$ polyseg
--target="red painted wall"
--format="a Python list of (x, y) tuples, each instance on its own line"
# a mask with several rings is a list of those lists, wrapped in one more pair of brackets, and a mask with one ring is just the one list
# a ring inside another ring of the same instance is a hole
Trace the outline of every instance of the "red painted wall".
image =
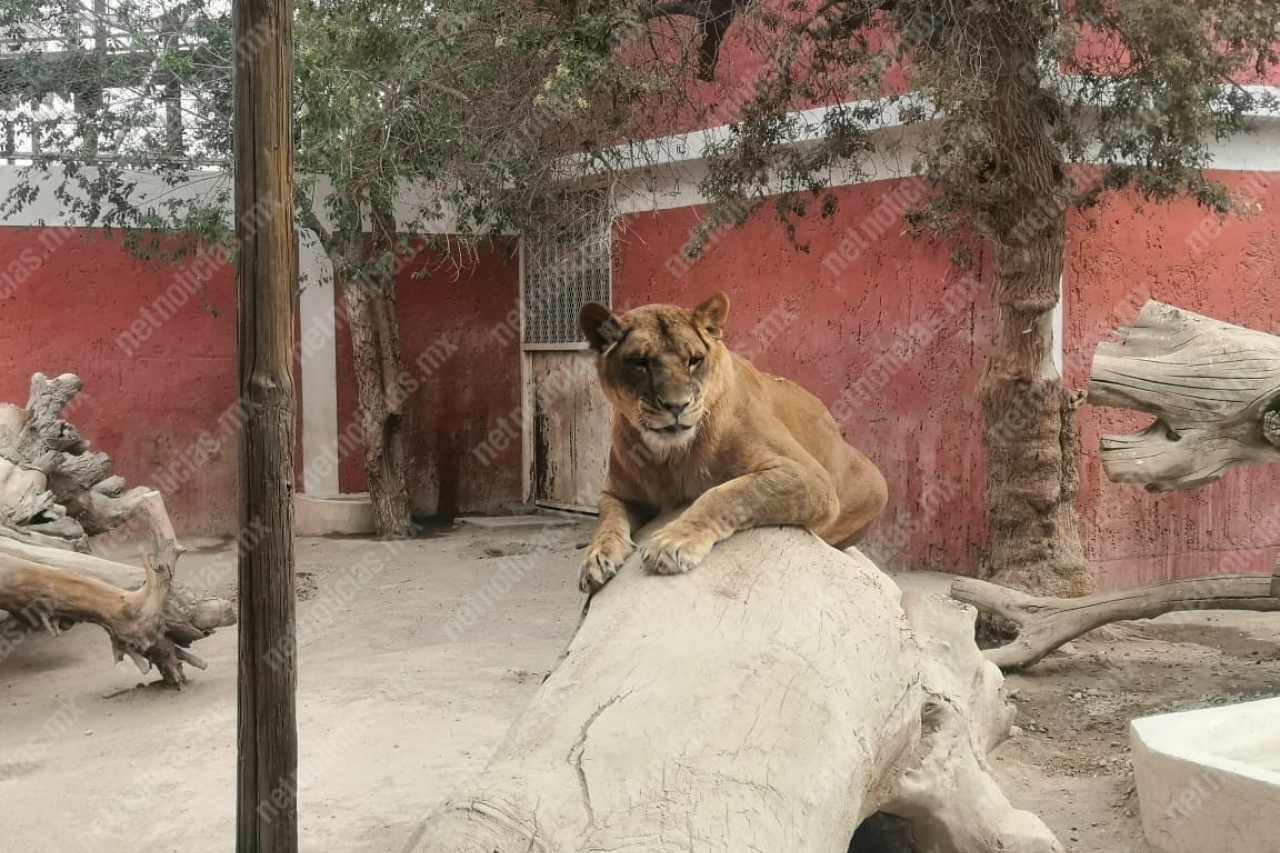
[[(618, 221), (613, 292), (620, 307), (664, 300), (690, 305), (720, 287), (732, 294), (729, 342), (764, 368), (802, 381), (834, 410), (847, 437), (881, 465), (892, 487), (891, 506), (867, 544), (888, 566), (974, 572), (986, 537), (978, 411), (972, 397), (988, 335), (987, 259), (977, 246), (969, 277), (950, 262), (954, 245), (912, 241), (901, 234), (900, 210), (921, 188), (909, 179), (843, 188), (839, 216), (801, 229), (807, 252), (790, 245), (778, 224), (765, 215), (743, 229), (718, 232), (702, 258), (689, 265), (680, 255), (690, 227), (703, 210), (692, 208), (631, 215)], [(230, 534), (236, 527), (235, 429), (225, 418), (236, 398), (234, 275), (225, 265), (185, 279), (191, 268), (141, 262), (98, 232), (0, 228), (0, 399), (24, 404), (31, 372), (78, 372), (87, 387), (71, 418), (131, 483), (159, 485), (182, 534)], [(486, 512), (520, 499), (519, 393), (518, 276), (511, 243), (486, 247), (467, 271), (456, 275), (431, 252), (422, 252), (398, 280), (406, 379), (417, 383), (407, 403), (413, 505), (419, 514)], [(1273, 284), (1280, 273), (1280, 178), (1265, 174), (1224, 174), (1258, 209), (1253, 217), (1220, 223), (1188, 202), (1141, 206), (1130, 196), (1113, 197), (1095, 210), (1072, 216), (1065, 279), (1068, 382), (1083, 386), (1092, 349), (1118, 324), (1129, 322), (1148, 296), (1216, 317), (1280, 333), (1280, 298)], [(1086, 546), (1105, 587), (1220, 571), (1268, 571), (1275, 548), (1280, 489), (1269, 469), (1241, 469), (1194, 493), (1157, 495), (1106, 481), (1095, 454), (1100, 434), (1140, 427), (1143, 417), (1087, 407), (1080, 412), (1081, 515)], [(340, 428), (355, 423), (356, 397), (347, 329), (338, 331)], [(359, 452), (344, 456), (339, 476), (346, 492), (365, 488)], [(156, 302), (176, 280), (194, 282), (182, 304), (168, 311)]]
[(235, 283), (231, 267), (200, 268), (189, 286), (173, 289), (183, 295), (182, 305), (156, 304), (177, 278), (192, 271), (191, 265), (136, 261), (124, 247), (95, 230), (0, 229), (0, 400), (25, 405), (32, 373), (78, 373), (85, 385), (69, 418), (96, 449), (106, 451), (129, 484), (161, 486), (176, 527), (186, 535), (228, 533), (236, 528), (236, 437), (219, 426), (219, 420), (236, 400)]
[[(1112, 197), (1096, 210), (1073, 217), (1065, 271), (1066, 336), (1069, 343), (1068, 380), (1084, 388), (1094, 347), (1117, 325), (1130, 323), (1148, 297), (1222, 320), (1280, 334), (1280, 297), (1275, 284), (1280, 274), (1280, 177), (1273, 173), (1219, 173), (1214, 176), (1234, 186), (1238, 194), (1259, 206), (1252, 218), (1223, 221), (1185, 200), (1166, 205), (1141, 205), (1131, 197)], [(1111, 484), (1102, 472), (1097, 450), (1101, 434), (1128, 432), (1146, 425), (1151, 419), (1136, 414), (1085, 406), (1081, 411), (1080, 506), (1089, 553), (1106, 585), (1131, 585), (1221, 571), (1269, 571), (1279, 541), (1272, 530), (1280, 501), (1280, 487), (1273, 468), (1259, 467), (1236, 469), (1217, 482), (1188, 493), (1150, 494), (1139, 487)]]
[[(975, 246), (974, 283), (950, 264), (951, 245), (912, 242), (891, 215), (916, 185), (910, 181), (887, 181), (839, 190), (841, 210), (835, 222), (811, 222), (799, 235), (809, 252), (791, 246), (777, 222), (763, 215), (741, 230), (727, 231), (690, 267), (679, 258), (691, 226), (706, 210), (693, 208), (633, 215), (619, 222), (614, 298), (621, 308), (658, 300), (691, 305), (718, 288), (729, 292), (733, 302), (727, 335), (730, 343), (766, 370), (788, 376), (807, 386), (833, 409), (847, 438), (880, 465), (891, 486), (890, 506), (866, 545), (886, 566), (974, 573), (986, 535), (979, 411), (973, 397), (988, 334), (987, 260)], [(1280, 299), (1273, 284), (1280, 274), (1279, 220), (1273, 211), (1280, 198), (1280, 178), (1256, 175), (1223, 175), (1262, 206), (1254, 218), (1219, 226), (1191, 203), (1144, 207), (1127, 194), (1072, 219), (1066, 272), (1066, 370), (1069, 383), (1083, 387), (1094, 346), (1119, 323), (1131, 320), (1147, 296), (1230, 321), (1279, 332)], [(1086, 549), (1106, 588), (1219, 571), (1268, 571), (1279, 538), (1256, 530), (1280, 505), (1280, 486), (1268, 469), (1239, 470), (1196, 493), (1158, 496), (1105, 480), (1095, 452), (1101, 432), (1133, 429), (1144, 419), (1086, 406), (1080, 414), (1081, 512)], [(831, 261), (843, 251), (848, 263)]]
[[(401, 386), (410, 391), (406, 404), (406, 429), (411, 499), (415, 514), (444, 516), (491, 511), (521, 500), (521, 442), (508, 436), (512, 427), (520, 429), (520, 357), (518, 317), (519, 279), (514, 240), (482, 247), (467, 268), (460, 270), (439, 253), (425, 248), (399, 273), (397, 293), (402, 352), (406, 373)], [(358, 396), (348, 331), (338, 334), (338, 400), (340, 433), (358, 417)], [(340, 464), (340, 486), (345, 493), (367, 489), (361, 453), (345, 455)], [(414, 278), (423, 271), (430, 273), (425, 279)]]
[[(981, 287), (950, 263), (952, 244), (913, 241), (901, 233), (902, 204), (924, 192), (917, 181), (887, 181), (839, 190), (840, 214), (833, 220), (812, 223), (799, 235), (810, 251), (792, 247), (777, 221), (761, 215), (740, 230), (727, 230), (686, 270), (679, 253), (702, 209), (689, 208), (628, 216), (620, 223), (615, 260), (614, 301), (621, 308), (658, 300), (690, 306), (719, 288), (730, 294), (732, 304), (726, 334), (729, 343), (763, 369), (798, 380), (833, 409), (847, 439), (870, 456), (883, 470), (891, 488), (890, 508), (868, 541), (868, 549), (895, 566), (955, 570), (974, 566), (987, 532), (980, 493), (972, 494), (982, 477), (978, 412), (972, 393), (981, 365), (987, 322), (985, 299), (972, 296)], [(977, 254), (972, 272), (981, 283), (982, 256)]]
[[(98, 229), (53, 230), (0, 227), (0, 400), (25, 405), (31, 373), (77, 372), (86, 385), (70, 418), (97, 449), (107, 451), (129, 484), (159, 487), (181, 535), (230, 535), (238, 528), (236, 376), (236, 299), (234, 273), (230, 265), (193, 269), (191, 263), (141, 262)], [(407, 374), (420, 383), (407, 402), (411, 486), (415, 509), (423, 514), (488, 511), (521, 500), (519, 440), (503, 440), (503, 421), (519, 423), (519, 345), (511, 321), (518, 296), (518, 270), (511, 243), (483, 248), (474, 267), (458, 275), (426, 251), (400, 274), (401, 335)], [(338, 328), (340, 429), (351, 425), (358, 436), (356, 393), (348, 329)], [(347, 492), (366, 488), (359, 449), (341, 458), (340, 483)], [(188, 282), (180, 306), (157, 303), (177, 280)], [(497, 429), (484, 463), (472, 453)], [(300, 424), (295, 460), (300, 488), (302, 464)], [(295, 386), (301, 411), (302, 385), (295, 367)], [(434, 270), (426, 281), (412, 278), (420, 270)]]

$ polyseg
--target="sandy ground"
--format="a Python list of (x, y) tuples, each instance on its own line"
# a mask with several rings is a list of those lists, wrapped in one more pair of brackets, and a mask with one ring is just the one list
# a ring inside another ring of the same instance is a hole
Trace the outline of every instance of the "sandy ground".
[[(346, 539), (305, 539), (298, 541), (299, 611), (300, 834), (302, 851), (399, 851), (432, 808), (479, 768), (565, 646), (577, 622), (576, 553), (589, 532), (584, 523), (549, 529), (482, 530), (465, 524), (429, 537), (396, 544)], [(234, 849), (236, 631), (225, 631), (196, 645), (209, 670), (191, 672), (191, 684), (179, 694), (145, 687), (130, 663), (112, 667), (108, 642), (98, 628), (83, 625), (58, 638), (31, 633), (0, 662), (0, 811), (7, 850), (125, 853), (228, 853)], [(1072, 853), (1151, 853), (1142, 838), (1128, 755), (1127, 721), (1137, 715), (1280, 695), (1280, 618), (1258, 614), (1200, 613), (1129, 625), (1104, 638), (1080, 640), (1028, 673), (1007, 679), (1019, 705), (1018, 733), (995, 753), (993, 764), (1015, 804), (1040, 813)], [(233, 589), (234, 561), (225, 546), (188, 552), (179, 573), (210, 563), (222, 566), (220, 593)], [(523, 576), (509, 592), (492, 601), (473, 596), (507, 562)], [(362, 562), (373, 569), (364, 585), (351, 583), (351, 567)], [(475, 619), (468, 627), (454, 621), (470, 596)]]

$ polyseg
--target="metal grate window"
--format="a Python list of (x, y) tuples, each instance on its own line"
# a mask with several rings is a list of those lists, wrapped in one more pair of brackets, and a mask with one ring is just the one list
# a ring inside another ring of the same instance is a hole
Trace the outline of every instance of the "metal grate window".
[(585, 302), (594, 301), (611, 304), (610, 218), (606, 216), (591, 216), (579, 227), (552, 235), (531, 235), (524, 242), (524, 343), (543, 345), (580, 344), (583, 340), (577, 320), (579, 310)]

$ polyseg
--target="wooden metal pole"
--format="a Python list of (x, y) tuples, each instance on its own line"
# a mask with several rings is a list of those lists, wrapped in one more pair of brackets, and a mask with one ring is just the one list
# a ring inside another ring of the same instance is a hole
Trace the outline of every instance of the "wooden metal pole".
[(234, 150), (238, 304), (239, 386), (242, 430), (240, 443), (239, 644), (237, 853), (294, 853), (298, 850), (296, 785), (297, 741), (295, 706), (293, 508), (295, 394), (292, 367), (297, 271), (293, 209), (291, 117), (293, 0), (233, 0), (233, 25), (236, 49)]

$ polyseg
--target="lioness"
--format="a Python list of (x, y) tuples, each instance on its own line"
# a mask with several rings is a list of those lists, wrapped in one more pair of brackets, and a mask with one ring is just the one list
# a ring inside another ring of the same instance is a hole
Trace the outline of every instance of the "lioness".
[(648, 305), (618, 316), (599, 302), (581, 308), (578, 322), (592, 349), (598, 353), (598, 372), (604, 392), (615, 408), (607, 481), (600, 500), (598, 526), (585, 553), (578, 584), (585, 593), (595, 592), (612, 578), (635, 547), (630, 533), (661, 513), (689, 504), (679, 515), (654, 534), (641, 553), (642, 564), (653, 573), (685, 573), (699, 564), (717, 542), (740, 530), (765, 525), (803, 525), (837, 548), (855, 544), (887, 504), (887, 487), (883, 476), (867, 457), (843, 441), (833, 417), (816, 397), (791, 381), (762, 372), (726, 347), (721, 338), (730, 303), (725, 293), (717, 293), (690, 311), (671, 305)]

